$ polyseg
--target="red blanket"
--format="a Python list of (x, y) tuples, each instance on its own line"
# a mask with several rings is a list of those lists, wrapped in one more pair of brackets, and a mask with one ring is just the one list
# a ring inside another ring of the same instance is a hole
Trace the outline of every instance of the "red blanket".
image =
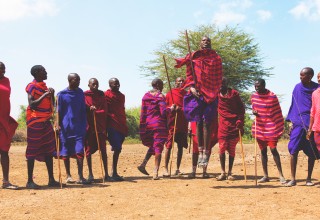
[(111, 127), (118, 131), (126, 136), (127, 136), (128, 132), (128, 128), (126, 124), (125, 105), (125, 96), (120, 91), (118, 92), (114, 92), (110, 89), (105, 92), (105, 95), (108, 106), (108, 107), (107, 127)]
[(199, 92), (204, 98), (207, 103), (213, 102), (216, 98), (220, 89), (222, 81), (222, 61), (220, 57), (214, 50), (209, 49), (200, 50), (196, 51), (191, 55), (196, 79), (193, 79), (189, 53), (185, 58), (176, 59), (177, 65), (174, 67), (179, 68), (185, 65), (187, 66), (186, 75), (185, 88), (194, 85)]
[(18, 123), (11, 117), (10, 116), (10, 95), (11, 91), (10, 82), (8, 78), (4, 77), (0, 79), (0, 98), (1, 102), (0, 113), (0, 150), (6, 152), (8, 152), (10, 147), (11, 140), (13, 136), (18, 125)]
[[(180, 107), (178, 111), (177, 112), (176, 133), (182, 132), (183, 133), (187, 133), (188, 131), (188, 122), (185, 117), (183, 111), (183, 98), (186, 93), (187, 92), (183, 89), (179, 88), (174, 88), (166, 94), (166, 100), (167, 106), (168, 108), (172, 106), (173, 102), (172, 101), (172, 96), (173, 98), (174, 104), (175, 104), (179, 107)], [(174, 126), (174, 122), (176, 113), (174, 110), (173, 112), (171, 112), (167, 115), (168, 121), (168, 123), (169, 133), (173, 133)]]
[(244, 105), (237, 91), (232, 89), (228, 89), (228, 91), (226, 95), (225, 96), (219, 95), (218, 111), (219, 115), (219, 130), (218, 137), (221, 138), (229, 138), (231, 139), (236, 137), (239, 136), (239, 132), (237, 128), (236, 127), (236, 123), (240, 123), (241, 127), (242, 127), (241, 132), (243, 132), (244, 117), (245, 111)]
[(96, 116), (96, 121), (97, 129), (98, 133), (102, 133), (106, 132), (108, 106), (103, 92), (99, 90), (95, 92), (93, 92), (90, 90), (84, 92), (85, 98), (86, 107), (87, 111), (86, 110), (87, 118), (87, 127), (88, 125), (87, 131), (95, 131), (94, 124), (93, 111), (90, 110), (90, 106), (95, 106), (96, 108), (95, 114)]

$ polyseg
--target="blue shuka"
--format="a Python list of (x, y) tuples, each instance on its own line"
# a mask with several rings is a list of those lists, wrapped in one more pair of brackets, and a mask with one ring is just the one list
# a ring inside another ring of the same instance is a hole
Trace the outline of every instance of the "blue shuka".
[(67, 88), (58, 93), (58, 102), (59, 124), (61, 129), (60, 132), (61, 147), (60, 156), (76, 156), (83, 155), (84, 151), (84, 140), (86, 132), (86, 113), (85, 98), (83, 90), (79, 88), (75, 90), (70, 90)]

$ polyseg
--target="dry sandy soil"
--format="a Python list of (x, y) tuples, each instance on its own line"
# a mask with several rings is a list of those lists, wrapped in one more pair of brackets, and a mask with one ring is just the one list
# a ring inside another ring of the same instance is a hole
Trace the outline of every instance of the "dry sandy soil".
[[(10, 178), (13, 183), (21, 186), (21, 190), (15, 191), (0, 189), (0, 213), (1, 219), (125, 219), (193, 219), (197, 218), (208, 219), (320, 219), (319, 192), (320, 164), (316, 162), (313, 178), (316, 185), (312, 187), (304, 186), (307, 166), (307, 158), (300, 153), (297, 175), (298, 182), (297, 186), (290, 188), (282, 186), (278, 181), (278, 174), (272, 157), (269, 153), (269, 170), (271, 182), (255, 186), (254, 175), (254, 147), (248, 143), (245, 147), (248, 181), (244, 181), (241, 158), (239, 152), (239, 146), (234, 168), (234, 173), (238, 180), (218, 182), (215, 178), (202, 179), (200, 169), (196, 179), (188, 180), (186, 175), (169, 179), (152, 180), (150, 176), (144, 176), (136, 168), (142, 160), (147, 149), (141, 145), (125, 145), (120, 158), (119, 173), (125, 177), (126, 181), (122, 182), (111, 182), (103, 183), (99, 180), (101, 173), (98, 154), (93, 157), (95, 178), (97, 178), (97, 183), (87, 186), (73, 184), (61, 189), (46, 188), (47, 178), (45, 164), (36, 162), (34, 176), (35, 182), (43, 186), (42, 190), (28, 190), (24, 188), (27, 178), (26, 162), (24, 156), (25, 146), (12, 146), (10, 152), (11, 164)], [(290, 171), (289, 158), (285, 143), (279, 146), (285, 177), (290, 178)], [(217, 176), (220, 172), (219, 163), (216, 145), (207, 171), (213, 176)], [(185, 153), (183, 159), (181, 170), (185, 172), (191, 172), (191, 154)], [(258, 178), (262, 175), (260, 158), (258, 154)], [(146, 169), (151, 173), (154, 161), (152, 157)], [(71, 166), (72, 172), (76, 178), (76, 164), (73, 159)], [(55, 160), (55, 173), (57, 177), (57, 164)], [(62, 168), (63, 181), (65, 179), (65, 172)], [(85, 176), (87, 176), (87, 170), (85, 165)], [(161, 167), (160, 174), (164, 173)]]

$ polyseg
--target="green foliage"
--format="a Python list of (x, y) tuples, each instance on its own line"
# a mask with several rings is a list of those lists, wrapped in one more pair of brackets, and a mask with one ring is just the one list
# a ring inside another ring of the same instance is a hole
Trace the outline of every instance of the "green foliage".
[[(236, 27), (233, 28), (227, 27), (221, 30), (212, 25), (203, 25), (195, 28), (195, 30), (188, 33), (191, 51), (198, 50), (200, 42), (203, 36), (207, 36), (211, 38), (212, 48), (222, 57), (223, 65), (223, 75), (228, 78), (230, 87), (231, 87), (239, 91), (247, 107), (249, 107), (249, 97), (248, 90), (257, 78), (265, 78), (270, 76), (269, 71), (273, 68), (265, 68), (262, 66), (263, 60), (259, 52), (259, 45), (254, 41), (253, 37)], [(164, 66), (163, 55), (165, 56), (168, 69), (168, 74), (170, 78), (170, 83), (173, 85), (175, 79), (180, 76), (185, 76), (185, 68), (178, 69), (174, 68), (175, 62), (174, 58), (185, 57), (188, 52), (186, 40), (185, 31), (180, 31), (176, 39), (170, 40), (166, 42), (153, 52), (155, 58), (146, 62), (146, 65), (140, 67), (144, 72), (143, 76), (153, 78), (157, 77), (161, 79), (165, 82), (165, 91), (168, 91), (168, 87), (165, 69)]]
[(17, 121), (19, 125), (18, 124), (18, 129), (25, 129), (27, 127), (26, 122), (26, 109), (27, 107), (23, 105), (20, 105), (20, 111)]
[(128, 130), (128, 137), (132, 139), (139, 139), (139, 133), (140, 115), (140, 107), (135, 107), (127, 109), (126, 110), (126, 115)]
[(246, 140), (252, 140), (252, 135), (251, 130), (252, 124), (254, 120), (252, 119), (248, 113), (245, 113), (244, 124), (244, 132), (243, 139)]

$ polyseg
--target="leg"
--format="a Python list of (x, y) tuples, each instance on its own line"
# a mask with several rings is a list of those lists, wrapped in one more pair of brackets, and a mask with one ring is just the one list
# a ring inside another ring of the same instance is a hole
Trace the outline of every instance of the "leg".
[(117, 171), (117, 167), (119, 156), (121, 152), (121, 150), (117, 149), (115, 149), (114, 152), (113, 156), (112, 175), (112, 179), (115, 181), (123, 181), (124, 179), (120, 176), (118, 175)]
[(56, 181), (55, 182), (53, 171), (53, 157), (51, 156), (47, 156), (45, 159), (45, 161), (48, 173), (48, 180), (49, 178), (48, 186), (51, 187), (56, 187), (60, 185), (60, 183)]
[(177, 168), (176, 175), (179, 175), (180, 171), (180, 167), (182, 159), (183, 151), (183, 147), (178, 145), (177, 158)]
[(283, 175), (282, 169), (280, 156), (277, 150), (277, 148), (272, 148), (271, 151), (273, 155), (273, 158), (276, 164), (280, 177), (280, 182), (282, 183), (286, 183), (286, 181)]
[(197, 165), (198, 163), (199, 154), (197, 153), (192, 153), (192, 171), (188, 176), (188, 178), (192, 179), (195, 178), (196, 174)]
[(93, 182), (94, 180), (94, 178), (92, 168), (92, 155), (90, 154), (91, 155), (87, 155), (86, 160), (87, 160), (88, 170), (89, 171), (88, 180), (89, 181)]
[(204, 144), (204, 150), (205, 154), (204, 165), (208, 165), (208, 163), (210, 155), (209, 151), (210, 145), (209, 147), (210, 143), (211, 129), (211, 123), (207, 122), (204, 122), (203, 130), (204, 136), (203, 134)]
[(165, 177), (169, 177), (169, 172), (168, 167), (170, 159), (171, 152), (171, 148), (166, 148), (165, 153), (165, 173), (162, 175)]
[(77, 163), (78, 173), (79, 181), (83, 180), (84, 179), (83, 174), (83, 158), (77, 158)]
[(204, 144), (204, 135), (203, 122), (201, 121), (196, 123), (197, 127), (196, 132), (198, 143), (199, 154), (198, 155), (199, 159), (198, 157), (198, 165), (201, 166), (203, 165), (203, 160), (204, 154), (203, 156)]
[(3, 182), (9, 182), (9, 157), (8, 152), (4, 152), (0, 151), (1, 155), (1, 163), (3, 175)]
[[(207, 172), (208, 163), (206, 164), (204, 164), (203, 167), (203, 172), (202, 177), (205, 178), (210, 178), (210, 176)], [(208, 162), (210, 158), (210, 153), (209, 152), (206, 158)]]
[(155, 153), (155, 165), (153, 178), (154, 180), (158, 180), (159, 179), (158, 175), (158, 171), (160, 166), (161, 160), (161, 153)]
[(100, 153), (103, 155), (101, 155), (103, 163), (105, 174), (105, 178), (104, 176), (105, 181), (109, 181), (110, 179), (108, 172), (108, 167), (107, 154), (103, 152)]
[(269, 181), (268, 172), (267, 166), (268, 160), (267, 151), (267, 147), (264, 147), (261, 151), (261, 159), (264, 175), (260, 180), (257, 181), (260, 183), (268, 182)]
[(290, 156), (291, 173), (291, 181), (288, 182), (286, 186), (290, 186), (288, 187), (295, 186), (296, 184), (296, 173), (297, 161), (299, 152), (297, 152), (291, 155)]
[(75, 182), (72, 178), (70, 170), (70, 157), (66, 157), (64, 160), (64, 163), (66, 171), (67, 179), (66, 178), (66, 183), (75, 183)]
[(148, 150), (142, 163), (137, 167), (140, 172), (146, 175), (150, 175), (149, 174), (146, 170), (145, 168), (147, 163), (148, 162), (152, 155), (153, 154), (148, 151), (150, 150)]
[(315, 159), (314, 158), (309, 156), (308, 159), (308, 175), (306, 180), (306, 184), (307, 186), (311, 186), (314, 185), (311, 180), (311, 178), (315, 162)]
[(229, 163), (228, 172), (228, 176), (232, 176), (232, 171), (234, 160), (235, 157), (229, 155)]
[(225, 157), (226, 159), (225, 153), (220, 153), (222, 154), (219, 154), (221, 169), (221, 173), (217, 178), (218, 181), (221, 181), (226, 179), (225, 163)]
[(41, 187), (35, 183), (34, 184), (33, 177), (34, 164), (35, 160), (33, 159), (28, 159), (27, 162), (28, 176), (28, 180), (26, 186), (26, 188), (31, 189), (38, 189)]

